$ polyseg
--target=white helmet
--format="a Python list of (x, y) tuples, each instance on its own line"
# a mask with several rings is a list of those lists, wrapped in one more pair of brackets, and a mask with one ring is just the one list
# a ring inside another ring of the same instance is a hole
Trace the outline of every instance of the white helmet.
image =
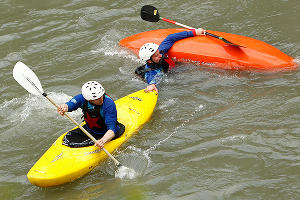
[(87, 100), (94, 100), (98, 99), (103, 96), (104, 92), (105, 94), (105, 89), (103, 88), (101, 84), (96, 81), (87, 81), (82, 87), (82, 93), (83, 97)]
[(152, 55), (156, 52), (159, 46), (160, 45), (158, 45), (154, 43), (148, 43), (144, 44), (140, 49), (139, 52), (139, 56), (142, 62), (145, 62), (150, 59)]

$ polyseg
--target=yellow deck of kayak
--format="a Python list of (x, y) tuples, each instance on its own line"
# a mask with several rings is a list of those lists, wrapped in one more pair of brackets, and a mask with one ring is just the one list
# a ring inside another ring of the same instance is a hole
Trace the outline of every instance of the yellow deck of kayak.
[[(29, 181), (33, 184), (42, 187), (47, 187), (54, 186), (70, 182), (84, 175), (92, 170), (108, 157), (105, 152), (96, 147), (92, 146), (79, 148), (72, 148), (62, 145), (62, 140), (66, 133), (64, 133), (59, 137), (30, 170), (27, 175)], [(105, 144), (105, 148), (111, 153), (124, 143), (145, 123), (150, 119), (157, 101), (157, 94), (154, 92), (146, 93), (142, 90), (141, 90), (115, 101), (118, 114), (118, 121), (125, 125), (126, 129), (122, 136)]]

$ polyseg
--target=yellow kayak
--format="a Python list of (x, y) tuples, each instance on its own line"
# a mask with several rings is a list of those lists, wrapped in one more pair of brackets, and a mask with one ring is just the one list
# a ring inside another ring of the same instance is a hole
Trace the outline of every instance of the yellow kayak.
[[(27, 175), (29, 181), (36, 186), (45, 187), (55, 186), (69, 182), (70, 182), (84, 175), (92, 170), (101, 163), (108, 157), (106, 153), (97, 147), (92, 146), (76, 148), (69, 147), (62, 144), (64, 136), (68, 133), (64, 133), (59, 137), (30, 170)], [(124, 143), (149, 120), (152, 114), (156, 104), (158, 95), (155, 92), (145, 93), (143, 89), (115, 101), (118, 114), (118, 121), (126, 127), (125, 131), (120, 137), (105, 144), (105, 149), (111, 153)]]

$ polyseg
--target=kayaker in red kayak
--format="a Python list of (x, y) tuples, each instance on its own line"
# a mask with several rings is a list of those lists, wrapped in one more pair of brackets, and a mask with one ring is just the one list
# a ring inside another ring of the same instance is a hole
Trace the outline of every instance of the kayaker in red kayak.
[(185, 31), (168, 35), (162, 42), (160, 45), (153, 43), (147, 43), (142, 46), (139, 51), (139, 56), (141, 60), (145, 65), (138, 67), (134, 72), (145, 81), (148, 85), (144, 91), (148, 92), (155, 90), (158, 92), (157, 85), (161, 79), (164, 73), (166, 73), (175, 66), (175, 62), (170, 58), (167, 55), (168, 50), (171, 48), (176, 41), (190, 37), (202, 35), (205, 35), (205, 29), (200, 28), (189, 31)]
[[(66, 103), (58, 106), (57, 111), (59, 114), (64, 115), (65, 112), (70, 112), (81, 108), (84, 115), (84, 119), (86, 123), (83, 127), (98, 140), (95, 146), (103, 148), (105, 143), (111, 140), (111, 139), (119, 137), (124, 130), (124, 126), (117, 121), (117, 113), (116, 106), (114, 102), (111, 97), (106, 94), (104, 89), (101, 84), (95, 81), (89, 81), (82, 86), (82, 93), (75, 96), (69, 101)], [(85, 137), (85, 134), (80, 134), (85, 138), (82, 142), (78, 142), (78, 136), (82, 131), (78, 128), (69, 132), (64, 139), (64, 143), (68, 146), (75, 147), (89, 146), (93, 144), (93, 141)], [(76, 137), (76, 142), (70, 140)], [(72, 132), (74, 132), (74, 136), (72, 136)]]

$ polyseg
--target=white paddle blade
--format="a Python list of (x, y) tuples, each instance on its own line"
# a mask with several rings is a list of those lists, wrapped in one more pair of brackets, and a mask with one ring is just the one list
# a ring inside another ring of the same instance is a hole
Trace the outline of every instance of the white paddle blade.
[(13, 76), (16, 81), (26, 90), (30, 93), (36, 95), (40, 95), (44, 93), (43, 89), (39, 80), (35, 73), (28, 67), (23, 63), (19, 61), (19, 62), (16, 63), (13, 70)]

